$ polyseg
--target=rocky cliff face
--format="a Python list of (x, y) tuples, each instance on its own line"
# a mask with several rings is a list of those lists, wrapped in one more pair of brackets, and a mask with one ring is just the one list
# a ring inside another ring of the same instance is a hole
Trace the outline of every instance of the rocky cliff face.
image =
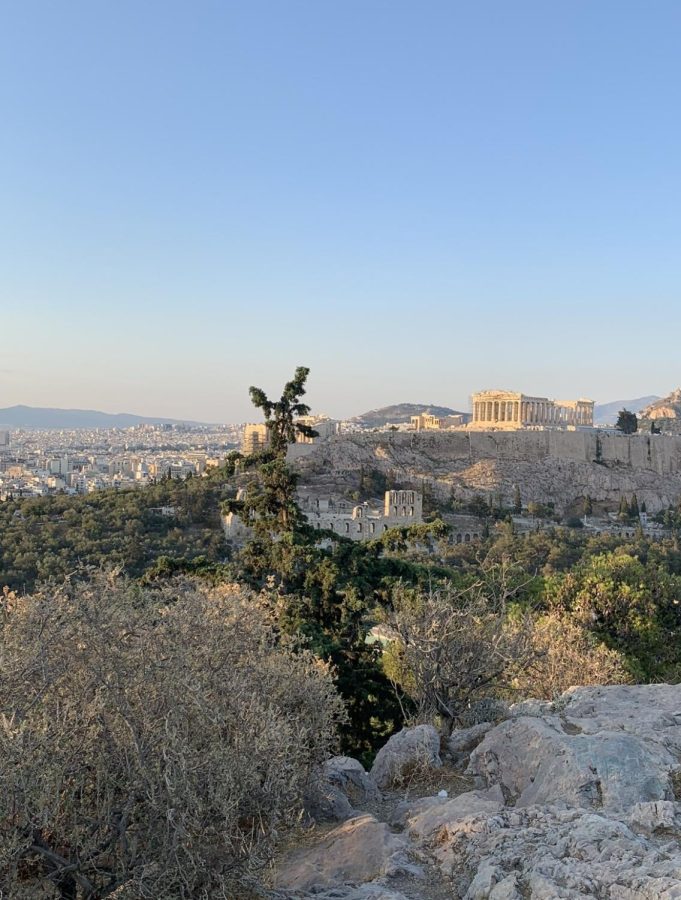
[(518, 484), (523, 502), (553, 502), (560, 511), (577, 499), (587, 495), (616, 509), (622, 494), (637, 493), (639, 502), (645, 501), (649, 512), (664, 509), (681, 499), (681, 438), (667, 435), (613, 435), (591, 430), (580, 432), (518, 432), (382, 433), (366, 435), (341, 435), (316, 445), (309, 445), (309, 453), (295, 462), (304, 484), (313, 485), (322, 492), (358, 487), (360, 471), (372, 468), (394, 474), (401, 484), (418, 488), (425, 478), (441, 500), (456, 496), (467, 500), (478, 493), (504, 497), (509, 503)]
[(640, 414), (640, 418), (645, 421), (657, 421), (662, 420), (675, 423), (681, 420), (681, 388), (672, 391), (667, 397), (658, 400), (644, 408)]
[[(442, 741), (439, 755), (433, 755), (433, 730), (423, 726), (397, 734), (380, 753), (376, 770), (392, 804), (373, 815), (352, 810), (345, 821), (328, 833), (312, 833), (308, 844), (280, 861), (277, 874), (278, 898), (326, 897), (338, 900), (377, 898), (384, 900), (464, 898), (468, 900), (553, 900), (557, 898), (593, 897), (614, 900), (670, 900), (681, 897), (681, 685), (572, 688), (554, 703), (531, 701), (510, 708), (501, 724), (483, 723)], [(403, 779), (425, 771), (430, 794), (414, 799)], [(451, 767), (459, 765), (473, 781), (468, 790), (462, 775), (463, 794), (452, 795)], [(388, 769), (400, 779), (391, 796), (384, 776)]]

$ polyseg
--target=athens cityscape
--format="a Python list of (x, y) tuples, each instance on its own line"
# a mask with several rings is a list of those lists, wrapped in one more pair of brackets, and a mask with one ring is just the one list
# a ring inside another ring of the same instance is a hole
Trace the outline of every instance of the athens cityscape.
[(681, 118), (679, 114), (681, 7), (678, 2), (386, 0), (25, 2), (0, 4), (0, 335), (0, 900), (681, 900)]

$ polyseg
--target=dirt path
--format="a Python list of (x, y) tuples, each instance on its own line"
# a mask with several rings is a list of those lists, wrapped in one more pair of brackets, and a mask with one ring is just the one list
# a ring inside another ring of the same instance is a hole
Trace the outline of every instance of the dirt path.
[[(474, 785), (471, 779), (444, 762), (442, 769), (432, 770), (398, 789), (384, 792), (382, 800), (374, 804), (367, 804), (367, 811), (371, 813), (380, 821), (386, 822), (395, 833), (403, 832), (403, 826), (396, 824), (398, 810), (401, 804), (412, 802), (421, 798), (435, 796), (444, 789), (450, 799), (473, 789)], [(453, 900), (461, 896), (458, 885), (445, 875), (428, 854), (414, 850), (412, 854), (415, 862), (423, 869), (424, 877), (406, 874), (392, 877), (386, 881), (389, 887), (404, 894), (410, 900)]]
[[(357, 804), (356, 814), (369, 813), (379, 821), (386, 823), (392, 832), (398, 834), (403, 832), (404, 826), (400, 822), (400, 807), (422, 798), (435, 796), (441, 791), (446, 791), (449, 798), (453, 798), (473, 788), (472, 781), (445, 761), (442, 768), (424, 773), (396, 789), (383, 792), (381, 798), (372, 802)], [(409, 860), (421, 870), (420, 874), (404, 873), (380, 879), (388, 889), (401, 893), (409, 900), (456, 900), (462, 896), (461, 885), (446, 877), (428, 854), (414, 848), (408, 851)], [(330, 831), (338, 826), (338, 822), (318, 825), (296, 833), (281, 851), (281, 855), (285, 856), (293, 850), (311, 849), (323, 841)], [(305, 892), (275, 892), (270, 896), (278, 900), (317, 897), (321, 900), (341, 900), (348, 895), (341, 886), (311, 895)]]

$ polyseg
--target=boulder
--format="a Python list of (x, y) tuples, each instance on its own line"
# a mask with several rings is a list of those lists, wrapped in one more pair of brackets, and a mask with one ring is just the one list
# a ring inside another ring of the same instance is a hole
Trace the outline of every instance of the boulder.
[(312, 785), (305, 799), (305, 812), (314, 823), (341, 822), (353, 817), (355, 811), (344, 792), (324, 779), (320, 778), (318, 782)]
[(374, 802), (381, 799), (381, 793), (376, 783), (369, 775), (359, 761), (347, 756), (337, 756), (327, 761), (324, 767), (324, 777), (326, 781), (341, 791), (355, 808), (361, 808), (366, 802)]
[(357, 808), (361, 809), (366, 803), (380, 800), (381, 794), (377, 786), (365, 770), (359, 761), (347, 756), (332, 757), (326, 762), (306, 801), (306, 811), (315, 822), (342, 821), (355, 816)]
[(403, 783), (419, 773), (427, 770), (440, 768), (442, 764), (440, 757), (440, 737), (438, 731), (430, 725), (421, 725), (403, 729), (391, 737), (378, 753), (371, 771), (371, 777), (379, 788), (387, 788), (395, 784)]
[(468, 728), (454, 731), (450, 736), (446, 743), (447, 749), (452, 756), (469, 752), (477, 746), (488, 732), (494, 727), (492, 723), (488, 722), (483, 722)]
[(570, 806), (626, 808), (635, 803), (668, 799), (673, 796), (670, 777), (677, 764), (674, 757), (657, 743), (619, 732), (606, 732), (596, 735), (566, 735), (556, 726), (542, 720), (518, 719), (505, 723), (488, 735), (471, 756), (467, 772), (481, 778), (486, 785), (499, 783), (509, 799), (519, 806), (562, 802)]
[(359, 884), (372, 881), (381, 876), (412, 870), (405, 855), (406, 837), (391, 832), (387, 824), (377, 821), (372, 815), (364, 814), (350, 819), (333, 829), (315, 844), (297, 849), (279, 862), (274, 878), (275, 888), (290, 890), (308, 890), (319, 887), (330, 888), (346, 883)]
[[(498, 787), (507, 803), (483, 805), (481, 792), (472, 792), (446, 804), (422, 801), (406, 819), (406, 831), (421, 847), (431, 851), (447, 875), (470, 869), (466, 900), (515, 900), (521, 896), (535, 900), (595, 896), (616, 900), (681, 900), (681, 806), (675, 798), (681, 746), (681, 686), (656, 685), (573, 688), (555, 702), (531, 701), (510, 709), (510, 719), (488, 731), (471, 754), (469, 770), (483, 784)], [(414, 827), (429, 821), (437, 827)]]
[(487, 819), (501, 811), (504, 806), (504, 797), (498, 785), (484, 791), (473, 791), (464, 793), (452, 799), (443, 799), (438, 797), (424, 798), (409, 804), (403, 815), (403, 824), (408, 835), (418, 840), (426, 840), (440, 832), (442, 828), (454, 823), (469, 822), (482, 818)]

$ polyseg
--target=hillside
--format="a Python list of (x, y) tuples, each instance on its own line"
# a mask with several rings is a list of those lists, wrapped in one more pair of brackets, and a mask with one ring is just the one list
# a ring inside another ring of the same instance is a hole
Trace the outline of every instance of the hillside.
[(681, 388), (677, 388), (664, 398), (658, 398), (641, 410), (641, 418), (648, 420), (677, 420), (681, 419)]
[(429, 404), (400, 403), (369, 411), (355, 417), (351, 421), (356, 422), (370, 428), (384, 426), (390, 424), (408, 423), (411, 417), (425, 412), (436, 416), (443, 417), (451, 415), (470, 415), (447, 407)]
[[(14, 500), (0, 503), (0, 586), (32, 590), (38, 582), (61, 578), (83, 565), (99, 568), (119, 567), (130, 576), (139, 577), (161, 558), (217, 565), (225, 559), (226, 551), (219, 513), (224, 488), (220, 473), (217, 469), (211, 477), (161, 481), (137, 490), (105, 490), (85, 495), (59, 495)], [(173, 514), (160, 514), (161, 507)]]
[(654, 403), (660, 399), (657, 395), (651, 395), (634, 399), (613, 401), (601, 404), (596, 404), (594, 411), (594, 424), (599, 425), (615, 425), (619, 413), (622, 409), (626, 409), (637, 414), (646, 407)]
[(566, 509), (578, 498), (588, 496), (609, 509), (616, 510), (622, 494), (631, 495), (634, 491), (652, 514), (681, 501), (681, 440), (673, 436), (659, 436), (654, 440), (644, 434), (627, 437), (599, 433), (595, 430), (588, 432), (523, 432), (495, 433), (457, 432), (431, 433), (379, 433), (341, 435), (321, 443), (297, 464), (303, 485), (313, 486), (320, 495), (358, 490), (360, 476), (374, 470), (395, 477), (404, 486), (419, 487), (426, 480), (433, 495), (444, 501), (451, 497), (468, 500), (478, 494), (488, 498), (512, 497), (517, 486), (524, 502), (552, 503), (560, 512)]
[(168, 418), (156, 417), (148, 417), (125, 413), (111, 414), (95, 410), (44, 408), (18, 405), (0, 409), (0, 427), (37, 429), (116, 428), (126, 428), (144, 424), (156, 425), (165, 424), (201, 425), (206, 423)]

